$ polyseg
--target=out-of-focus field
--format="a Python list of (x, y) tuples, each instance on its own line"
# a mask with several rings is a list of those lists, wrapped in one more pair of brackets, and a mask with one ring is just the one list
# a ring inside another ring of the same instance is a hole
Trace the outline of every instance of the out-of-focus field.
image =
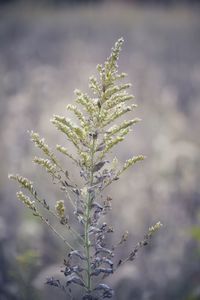
[(122, 162), (133, 154), (145, 154), (147, 159), (130, 170), (106, 192), (113, 197), (112, 223), (118, 236), (128, 229), (130, 233), (130, 238), (127, 244), (119, 250), (118, 256), (123, 255), (140, 240), (151, 225), (159, 220), (165, 225), (146, 249), (142, 250), (134, 262), (125, 266), (109, 280), (116, 291), (115, 300), (185, 300), (200, 299), (199, 291), (200, 273), (199, 266), (200, 260), (198, 244), (191, 234), (191, 227), (199, 225), (200, 201), (200, 158), (199, 153), (200, 85), (200, 19), (198, 10), (181, 7), (160, 9), (151, 7), (117, 6), (112, 5), (64, 9), (5, 8), (0, 11), (0, 157), (1, 164), (0, 179), (0, 300), (31, 300), (63, 298), (54, 288), (44, 286), (45, 277), (60, 273), (60, 266), (66, 253), (61, 244), (53, 234), (30, 215), (15, 198), (16, 185), (7, 180), (7, 173), (18, 172), (38, 183), (40, 193), (53, 202), (61, 197), (44, 173), (32, 164), (32, 157), (37, 153), (29, 141), (27, 130), (34, 129), (46, 137), (49, 145), (53, 146), (63, 140), (49, 121), (53, 113), (64, 115), (66, 104), (74, 100), (73, 89), (78, 88), (87, 91), (88, 77), (94, 73), (96, 64), (104, 61), (117, 38), (124, 36), (125, 42), (119, 64), (120, 70), (129, 73), (129, 81), (133, 83), (132, 91), (139, 106), (134, 115), (144, 120), (135, 127), (124, 146), (119, 147), (117, 155)]

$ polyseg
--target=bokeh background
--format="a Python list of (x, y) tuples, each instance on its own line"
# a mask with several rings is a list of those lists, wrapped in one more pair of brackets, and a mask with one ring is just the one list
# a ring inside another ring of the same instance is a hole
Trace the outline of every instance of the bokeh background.
[[(151, 225), (160, 220), (164, 225), (148, 247), (142, 250), (134, 262), (123, 267), (109, 281), (116, 291), (115, 300), (200, 300), (200, 229), (200, 158), (199, 154), (200, 84), (200, 16), (199, 1), (156, 0), (152, 1), (114, 1), (109, 0), (83, 1), (68, 0), (20, 1), (0, 1), (0, 167), (0, 300), (42, 300), (64, 299), (62, 293), (44, 285), (45, 278), (52, 275), (60, 276), (60, 270), (66, 251), (56, 236), (30, 214), (15, 197), (16, 185), (8, 181), (7, 173), (20, 173), (36, 182), (42, 195), (54, 203), (61, 196), (48, 177), (40, 170), (32, 164), (32, 157), (37, 153), (29, 140), (28, 130), (33, 129), (41, 133), (52, 147), (57, 143), (61, 143), (63, 138), (53, 127), (49, 121), (54, 112), (63, 115), (67, 103), (72, 102), (74, 98), (73, 91), (76, 87), (88, 91), (88, 77), (96, 72), (96, 64), (104, 62), (116, 40), (123, 35), (125, 42), (119, 64), (120, 70), (129, 73), (129, 81), (133, 83), (132, 91), (139, 106), (134, 115), (143, 120), (128, 137), (125, 145), (118, 148), (117, 152), (118, 160), (123, 161), (133, 154), (145, 154), (147, 159), (130, 170), (117, 183), (112, 185), (106, 192), (113, 197), (113, 209), (109, 219), (119, 236), (128, 229), (131, 237), (126, 245), (119, 250), (117, 257), (122, 256), (141, 239)], [(62, 161), (67, 167), (69, 162)]]

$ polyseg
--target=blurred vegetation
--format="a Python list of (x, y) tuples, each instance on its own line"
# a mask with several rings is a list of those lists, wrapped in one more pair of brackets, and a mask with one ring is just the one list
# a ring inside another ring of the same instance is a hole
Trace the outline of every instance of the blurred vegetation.
[[(94, 71), (96, 64), (105, 60), (107, 50), (118, 37), (124, 36), (125, 42), (124, 50), (119, 67), (129, 74), (130, 82), (134, 82), (133, 90), (138, 104), (137, 117), (141, 117), (143, 121), (128, 144), (118, 153), (123, 162), (132, 148), (136, 154), (143, 152), (147, 159), (142, 166), (122, 178), (120, 190), (117, 183), (111, 192), (115, 203), (112, 215), (110, 219), (116, 229), (123, 223), (123, 229), (128, 229), (133, 240), (137, 242), (150, 223), (154, 223), (159, 217), (164, 225), (161, 235), (154, 239), (152, 246), (139, 255), (133, 266), (126, 266), (115, 277), (111, 283), (117, 291), (115, 299), (140, 300), (173, 300), (198, 299), (198, 289), (200, 280), (198, 242), (188, 232), (192, 227), (196, 230), (192, 234), (198, 237), (200, 198), (199, 118), (200, 112), (200, 33), (199, 10), (186, 7), (165, 9), (115, 6), (105, 2), (102, 6), (61, 10), (26, 10), (6, 8), (0, 10), (0, 42), (1, 46), (0, 59), (0, 135), (1, 139), (0, 210), (0, 300), (20, 300), (17, 294), (19, 283), (12, 275), (18, 264), (15, 257), (36, 249), (41, 263), (28, 272), (29, 283), (20, 280), (22, 286), (29, 284), (38, 290), (40, 298), (52, 300), (59, 296), (42, 284), (50, 274), (60, 273), (60, 266), (65, 255), (56, 238), (39, 224), (30, 222), (32, 217), (26, 215), (22, 207), (15, 199), (15, 190), (8, 182), (6, 173), (19, 171), (42, 185), (41, 192), (45, 190), (49, 201), (61, 198), (45, 179), (44, 174), (32, 167), (31, 158), (34, 154), (28, 142), (26, 130), (33, 129), (46, 136), (49, 145), (62, 142), (49, 125), (49, 120), (54, 112), (64, 111), (66, 106), (73, 98), (72, 90), (78, 86), (84, 90), (87, 85), (87, 79)], [(32, 261), (19, 268), (20, 272), (32, 265)], [(27, 243), (21, 243), (22, 247), (18, 248), (22, 237)], [(116, 223), (115, 213), (120, 220)], [(120, 250), (126, 254), (126, 247)]]
[(30, 4), (34, 4), (38, 5), (38, 4), (43, 6), (46, 5), (52, 5), (56, 6), (65, 5), (71, 5), (88, 4), (94, 4), (101, 3), (105, 0), (0, 0), (0, 4), (20, 4), (25, 5)]
[(52, 5), (56, 6), (65, 5), (70, 5), (91, 4), (96, 4), (110, 2), (116, 2), (120, 3), (120, 2), (124, 4), (125, 2), (129, 4), (133, 4), (158, 5), (168, 5), (166, 6), (182, 4), (180, 5), (186, 4), (188, 5), (199, 4), (199, 0), (0, 0), (0, 4), (23, 4), (28, 5), (26, 4), (47, 5)]
[(39, 268), (39, 255), (36, 250), (35, 252), (33, 249), (28, 249), (21, 254), (16, 257), (16, 263), (13, 269), (14, 269), (14, 271), (10, 273), (16, 283), (18, 288), (18, 298), (21, 300), (28, 300), (26, 299), (32, 300), (41, 299), (38, 292), (33, 286), (33, 281), (36, 275)]
[[(197, 244), (197, 248), (195, 250), (194, 255), (196, 258), (197, 265), (198, 263), (200, 255), (200, 226), (193, 226), (191, 229), (191, 234), (195, 242), (196, 240)], [(189, 294), (189, 296), (185, 299), (188, 300), (199, 300), (200, 298), (200, 283), (199, 285), (200, 271), (199, 273), (198, 271), (196, 280), (195, 280), (193, 288), (190, 290), (192, 290)], [(198, 218), (200, 221), (200, 216), (198, 213)]]
[(38, 253), (32, 249), (26, 250), (24, 247), (21, 254), (15, 256), (10, 253), (9, 249), (5, 249), (5, 245), (3, 246), (0, 242), (0, 256), (1, 270), (0, 295), (2, 300), (12, 299), (21, 300), (28, 300), (26, 299), (35, 300), (39, 300), (40, 298), (38, 293), (33, 286), (33, 281), (37, 273), (40, 268), (39, 257)]
[(199, 242), (200, 242), (200, 227), (193, 227), (191, 231), (192, 235), (194, 238), (195, 239)]

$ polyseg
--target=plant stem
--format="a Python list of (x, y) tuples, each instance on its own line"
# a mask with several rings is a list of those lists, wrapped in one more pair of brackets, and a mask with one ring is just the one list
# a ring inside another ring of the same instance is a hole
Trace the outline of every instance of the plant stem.
[[(90, 218), (91, 210), (91, 205), (92, 203), (91, 194), (89, 191), (87, 194), (86, 208), (85, 217), (85, 247), (86, 251), (87, 269), (87, 278), (86, 285), (87, 291), (89, 294), (92, 288), (91, 283), (91, 272), (90, 253), (90, 247), (91, 245), (89, 237), (89, 228), (91, 220)], [(93, 137), (93, 140), (90, 152), (91, 157), (90, 172), (90, 178), (89, 182), (90, 188), (93, 184), (93, 176), (94, 160), (94, 156), (95, 140)]]
[[(91, 245), (89, 237), (89, 228), (91, 221), (91, 205), (92, 203), (91, 194), (92, 193), (88, 192), (87, 196), (85, 220), (85, 246), (86, 250), (87, 270), (87, 275), (86, 288), (88, 293), (90, 293), (92, 289), (91, 274), (91, 270), (90, 253), (90, 249)], [(91, 187), (93, 184), (93, 179), (94, 181), (93, 175), (94, 171), (94, 164), (95, 164), (94, 160), (95, 150), (95, 145), (96, 139), (93, 135), (93, 139), (92, 144), (90, 150), (91, 159), (90, 166), (89, 185)], [(95, 125), (94, 123), (94, 129), (98, 129), (99, 127), (99, 118), (101, 110), (101, 105), (98, 110), (97, 121)], [(99, 99), (101, 99), (101, 95), (99, 95)], [(104, 97), (104, 93), (103, 91), (103, 95)]]
[(38, 216), (43, 222), (47, 224), (50, 229), (61, 239), (70, 250), (74, 250), (73, 246), (70, 245), (70, 243), (68, 243), (66, 239), (52, 226), (46, 218), (39, 214)]
[[(47, 210), (49, 213), (50, 214), (54, 217), (60, 222), (60, 220), (58, 216), (49, 208), (48, 209), (46, 208), (42, 202), (42, 201), (38, 196), (34, 195), (34, 197), (40, 204), (42, 206), (46, 209), (47, 209)], [(71, 233), (73, 235), (80, 240), (84, 241), (83, 240), (83, 239), (79, 233), (67, 224), (67, 227), (68, 229)], [(79, 245), (83, 245), (79, 242), (78, 240), (79, 244)], [(49, 227), (54, 231), (51, 227), (50, 225)], [(56, 234), (58, 235), (57, 232)], [(44, 219), (43, 221), (45, 221)]]

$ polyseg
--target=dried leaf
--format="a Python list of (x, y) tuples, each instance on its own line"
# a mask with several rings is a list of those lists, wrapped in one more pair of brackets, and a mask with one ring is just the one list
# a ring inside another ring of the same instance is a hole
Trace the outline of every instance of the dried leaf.
[(106, 144), (102, 143), (97, 147), (96, 151), (101, 151), (105, 149), (105, 145)]
[(48, 211), (50, 208), (45, 199), (43, 199), (43, 205)]
[(82, 279), (78, 276), (74, 274), (70, 275), (69, 275), (67, 279), (66, 284), (67, 286), (72, 283), (77, 284), (81, 286), (85, 286), (85, 285)]
[(101, 247), (99, 244), (96, 248), (96, 252), (95, 255), (99, 253), (101, 253), (108, 254), (112, 256), (113, 255), (112, 251), (104, 247)]
[(99, 203), (95, 202), (93, 202), (91, 207), (95, 209), (95, 212), (99, 212), (103, 210), (103, 208)]
[(103, 263), (109, 264), (108, 265), (112, 268), (113, 267), (113, 263), (112, 260), (111, 260), (107, 258), (103, 258)]
[(107, 274), (112, 274), (113, 273), (113, 269), (111, 268), (96, 268), (91, 274), (91, 276), (97, 276), (102, 273)]
[(109, 226), (107, 230), (107, 233), (113, 233), (114, 231), (114, 230), (112, 226)]
[(122, 260), (120, 259), (118, 262), (117, 267), (118, 267), (122, 264)]
[(98, 267), (102, 264), (106, 264), (110, 266), (109, 267), (113, 268), (113, 264), (112, 260), (109, 259), (105, 257), (102, 257), (96, 256), (93, 262), (92, 263), (92, 267), (93, 269), (100, 268)]
[(77, 274), (78, 276), (84, 269), (79, 266), (80, 265), (76, 265), (71, 267), (69, 266), (68, 266), (65, 268), (64, 275), (67, 276), (71, 275), (73, 273)]
[(94, 234), (101, 233), (101, 231), (98, 227), (92, 226), (91, 225), (89, 232), (89, 234)]
[(127, 241), (128, 237), (128, 231), (126, 231), (122, 236), (120, 241), (119, 244), (120, 246), (123, 242)]
[(47, 277), (46, 284), (53, 286), (58, 287), (60, 287), (61, 286), (60, 281), (55, 279), (52, 277), (48, 278)]
[(83, 296), (82, 300), (98, 300), (100, 299), (91, 295), (87, 294), (88, 295)]
[(101, 161), (95, 165), (93, 169), (93, 172), (97, 172), (98, 171), (105, 165), (106, 161)]
[(86, 260), (86, 258), (81, 252), (77, 250), (75, 250), (71, 251), (68, 255), (68, 257), (77, 257), (81, 259), (82, 260)]
[(112, 298), (112, 297), (114, 293), (113, 289), (108, 286), (109, 285), (104, 284), (100, 284), (94, 289), (97, 291), (102, 291), (103, 293), (102, 295), (103, 299), (108, 298)]

